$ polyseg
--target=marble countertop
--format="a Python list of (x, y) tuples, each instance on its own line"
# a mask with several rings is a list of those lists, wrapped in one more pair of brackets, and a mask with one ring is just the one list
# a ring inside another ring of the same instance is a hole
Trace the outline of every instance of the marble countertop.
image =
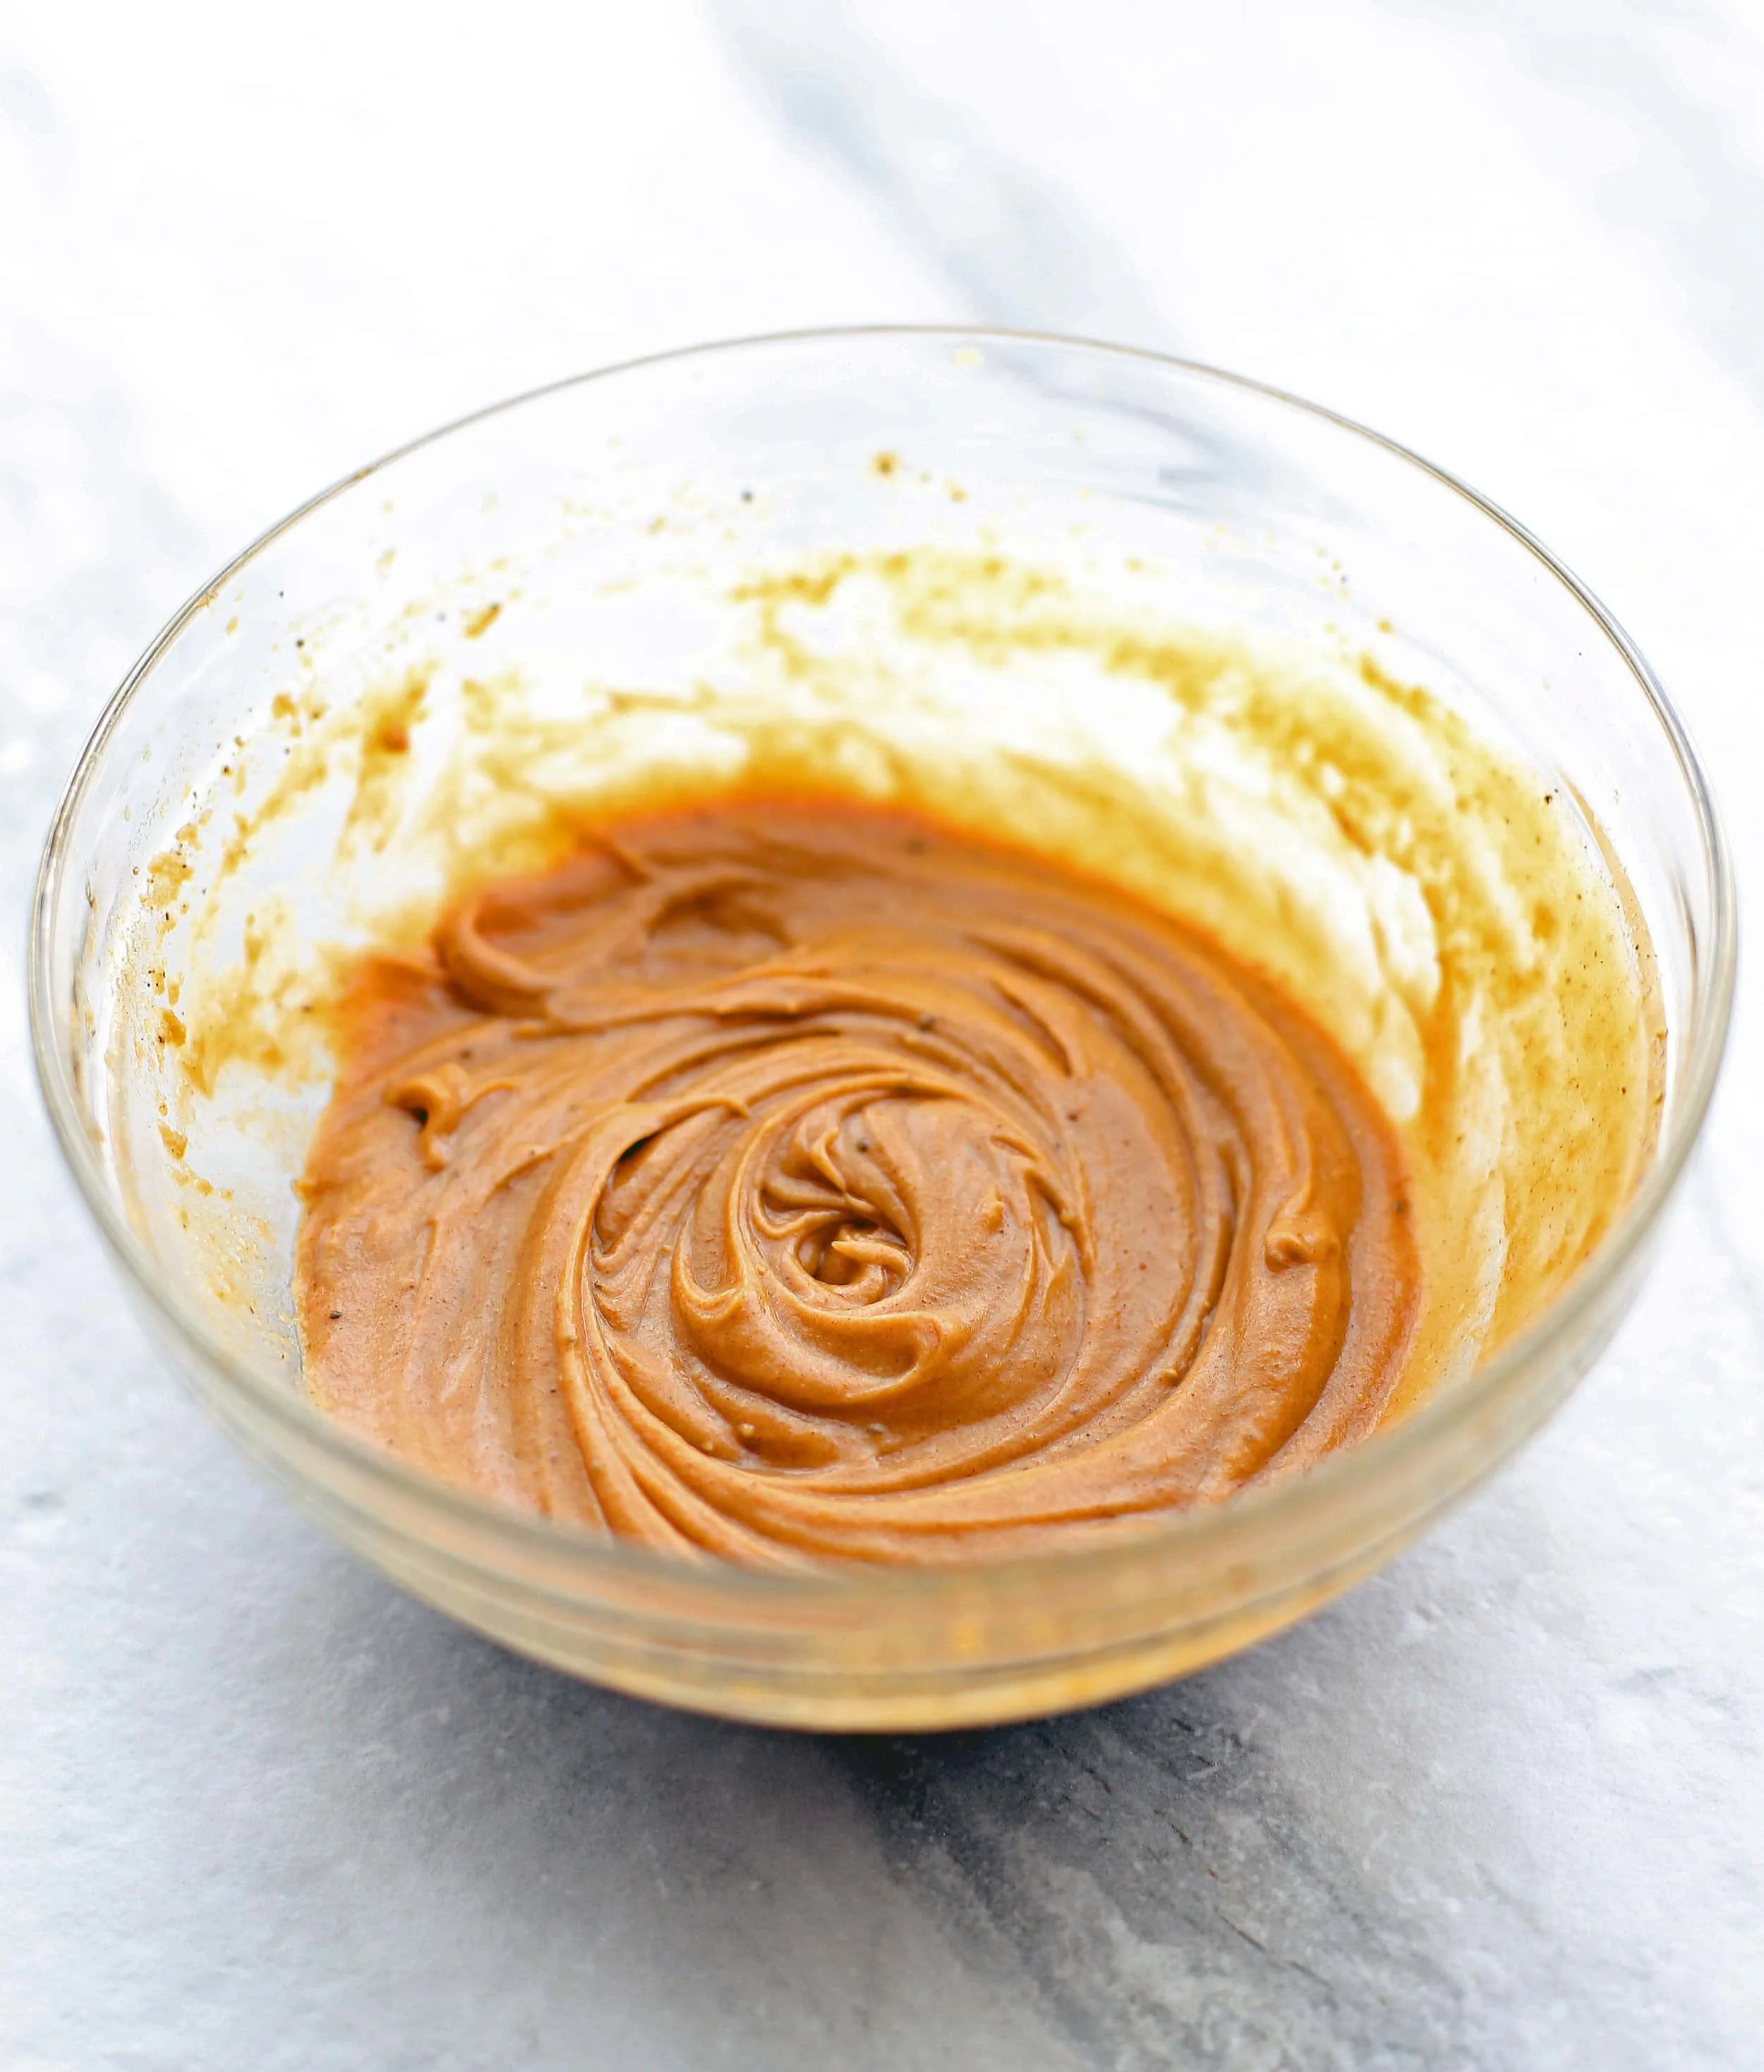
[[(1764, 2021), (1764, 944), (1751, 936), (1728, 1077), (1651, 1283), (1618, 1343), (1545, 1435), (1420, 1547), (1303, 1627), (1188, 1682), (1085, 1716), (949, 1739), (792, 1738), (666, 1714), (525, 1665), (409, 1602), (309, 1531), (220, 1441), (149, 1349), (60, 1168), (32, 1083), (15, 948), (0, 988), (0, 2060), (22, 2072), (882, 2068), (1732, 2068), (1756, 2066)], [(670, 0), (474, 9), (313, 0), (299, 11), (66, 0), (0, 9), (0, 929), (15, 947), (51, 802), (101, 703), (169, 610), (264, 523), (347, 467), (477, 402), (647, 348), (811, 323), (955, 317), (1069, 329), (1168, 347), (1310, 393), (1414, 445), (1522, 516), (1616, 609), (1677, 697), (1724, 795), (1754, 927), (1764, 895), (1764, 23), (1742, 0)]]

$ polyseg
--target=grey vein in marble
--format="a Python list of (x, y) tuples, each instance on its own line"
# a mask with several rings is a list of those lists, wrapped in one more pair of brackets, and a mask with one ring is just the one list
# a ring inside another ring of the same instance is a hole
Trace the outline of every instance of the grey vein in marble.
[(1719, 35), (1721, 18), (1693, 0), (1381, 0), (1395, 10), (1425, 15), (1470, 32), (1495, 31), (1521, 68), (1542, 84), (1621, 118), (1639, 146), (1630, 163), (1602, 175), (1593, 186), (1609, 220), (1646, 233), (1673, 269), (1686, 299), (1688, 317), (1708, 347), (1764, 403), (1764, 173), (1749, 162), (1723, 112), (1682, 88), (1653, 43), (1662, 25), (1680, 25)]
[(996, 145), (968, 109), (927, 92), (837, 0), (705, 0), (710, 16), (754, 88), (801, 146), (834, 163), (885, 212), (909, 247), (944, 277), (975, 321), (1170, 347), (1169, 328), (1149, 290), (1107, 234), (1058, 183)]

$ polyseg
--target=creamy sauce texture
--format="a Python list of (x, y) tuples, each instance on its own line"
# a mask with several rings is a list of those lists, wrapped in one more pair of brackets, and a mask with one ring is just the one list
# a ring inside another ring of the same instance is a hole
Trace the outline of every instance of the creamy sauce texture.
[(341, 1077), (307, 1159), (294, 1286), (309, 1386), (345, 1422), (448, 1479), (653, 1548), (774, 1566), (830, 1557), (907, 1564), (1034, 1550), (1117, 1519), (1216, 1498), (1367, 1433), (1390, 1400), (1412, 1349), (1422, 1278), (1404, 1157), (1393, 1128), (1343, 1052), (1289, 999), (1204, 938), (1114, 889), (907, 812), (825, 801), (745, 800), (662, 812), (608, 827), (559, 866), (458, 898), (422, 953), (365, 959), (340, 1013)]

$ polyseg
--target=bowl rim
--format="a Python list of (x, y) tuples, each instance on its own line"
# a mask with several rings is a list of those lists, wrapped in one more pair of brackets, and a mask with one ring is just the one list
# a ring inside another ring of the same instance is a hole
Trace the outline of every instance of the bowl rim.
[[(264, 530), (166, 621), (104, 707), (64, 786), (46, 839), (35, 886), (27, 953), (29, 1013), (35, 1072), (60, 1147), (95, 1223), (150, 1318), (259, 1410), (391, 1498), (520, 1552), (615, 1581), (687, 1583), (756, 1610), (797, 1603), (970, 1596), (981, 1578), (989, 1597), (1035, 1594), (1051, 1584), (1158, 1563), (1159, 1556), (1224, 1548), (1281, 1517), (1296, 1520), (1376, 1481), (1394, 1482), (1464, 1426), (1516, 1397), (1599, 1306), (1658, 1224), (1701, 1131), (1726, 1051), (1737, 964), (1737, 893), (1731, 850), (1712, 791), (1684, 723), (1650, 665), (1600, 598), (1522, 524), (1458, 476), (1357, 420), (1271, 384), (1181, 356), (1054, 332), (983, 325), (882, 323), (800, 329), (738, 336), (640, 356), (538, 385), (450, 420), (335, 480)], [(1096, 360), (1135, 362), (1294, 411), (1373, 444), (1454, 493), (1506, 533), (1580, 605), (1629, 670), (1663, 733), (1692, 804), (1708, 898), (1708, 939), (1695, 944), (1690, 1039), (1680, 1070), (1680, 1098), (1650, 1166), (1615, 1223), (1547, 1308), (1466, 1379), (1417, 1405), (1398, 1424), (1325, 1457), (1305, 1473), (1165, 1517), (1133, 1519), (1129, 1530), (1063, 1550), (902, 1569), (858, 1563), (773, 1572), (721, 1562), (684, 1563), (447, 1483), (351, 1432), (282, 1380), (254, 1370), (165, 1283), (109, 1186), (58, 1038), (60, 1012), (50, 982), (54, 920), (74, 823), (130, 702), (183, 633), (228, 582), (296, 525), (360, 483), (453, 434), (574, 388), (673, 364), (770, 350), (888, 341), (974, 347), (1032, 346)], [(1503, 1444), (1451, 1493), (1468, 1488), (1511, 1449)], [(1314, 1574), (1339, 1564), (1338, 1554), (1314, 1564)]]

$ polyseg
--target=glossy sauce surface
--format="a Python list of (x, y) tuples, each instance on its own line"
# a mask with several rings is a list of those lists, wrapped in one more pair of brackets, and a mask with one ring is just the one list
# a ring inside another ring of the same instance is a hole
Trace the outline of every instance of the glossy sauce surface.
[(1417, 1315), (1421, 1274), (1400, 1153), (1389, 1124), (1347, 1061), (1296, 1006), (1207, 941), (1110, 888), (904, 813), (825, 802), (711, 804), (613, 826), (553, 870), (473, 893), (442, 916), (427, 956), (364, 960), (339, 1012), (344, 1068), (306, 1164), (295, 1291), (309, 1387), (343, 1420), (451, 1481), (656, 1548), (771, 1565), (834, 1557), (911, 1564), (1026, 1552), (1082, 1536), (1103, 1521), (1217, 1498), (1369, 1431), (1397, 1384)]

